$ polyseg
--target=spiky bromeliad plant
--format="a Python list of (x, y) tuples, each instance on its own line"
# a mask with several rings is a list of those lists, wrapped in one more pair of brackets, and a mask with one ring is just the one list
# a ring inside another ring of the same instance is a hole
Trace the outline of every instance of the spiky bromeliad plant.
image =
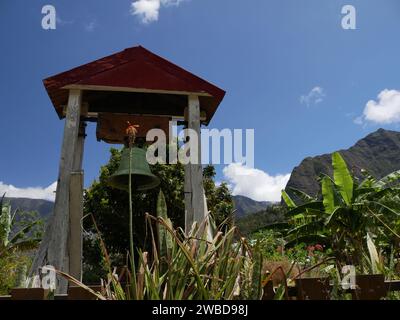
[(360, 183), (351, 175), (345, 162), (341, 155), (337, 152), (332, 155), (333, 179), (327, 175), (322, 175), (320, 180), (322, 195), (322, 199), (310, 196), (298, 190), (291, 189), (289, 190), (303, 201), (298, 205), (284, 190), (281, 195), (289, 208), (289, 227), (286, 234), (289, 243), (304, 242), (323, 243), (331, 247), (338, 262), (348, 263), (359, 265), (362, 261), (367, 241), (367, 235), (390, 242), (399, 237), (397, 229), (399, 220), (400, 198), (400, 190), (397, 185), (400, 177), (400, 171), (392, 173), (382, 179), (378, 180), (367, 174), (364, 180)]
[[(260, 299), (262, 294), (262, 275), (261, 271), (262, 259), (261, 254), (256, 250), (251, 250), (244, 238), (237, 239), (236, 229), (232, 228), (225, 233), (217, 231), (211, 241), (208, 240), (208, 229), (195, 224), (187, 235), (180, 229), (174, 229), (171, 221), (168, 217), (165, 200), (162, 192), (159, 193), (157, 204), (157, 218), (147, 215), (147, 219), (152, 246), (151, 252), (145, 252), (138, 250), (139, 261), (137, 266), (132, 262), (133, 269), (128, 274), (129, 283), (126, 287), (120, 283), (118, 276), (112, 268), (104, 242), (100, 239), (102, 249), (108, 269), (108, 278), (104, 281), (102, 293), (94, 292), (89, 288), (67, 275), (60, 272), (72, 282), (90, 291), (100, 299), (115, 299), (120, 300), (131, 299), (140, 300), (144, 299), (159, 300), (184, 300), (189, 299), (210, 300), (249, 299)], [(151, 227), (155, 222), (156, 228)]]

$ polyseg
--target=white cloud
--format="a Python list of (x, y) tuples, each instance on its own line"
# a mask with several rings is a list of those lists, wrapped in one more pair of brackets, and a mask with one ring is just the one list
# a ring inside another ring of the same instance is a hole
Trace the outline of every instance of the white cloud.
[(36, 187), (18, 188), (12, 185), (8, 185), (0, 181), (0, 197), (6, 192), (6, 197), (18, 197), (22, 198), (41, 199), (52, 201), (56, 200), (55, 199), (55, 193), (57, 185), (57, 181), (48, 186), (44, 188), (40, 187)]
[(158, 20), (159, 16), (159, 11), (162, 6), (166, 7), (171, 6), (178, 6), (183, 0), (136, 0), (131, 3), (131, 14), (139, 17), (143, 23), (147, 24)]
[(97, 26), (97, 24), (96, 20), (93, 20), (87, 23), (85, 23), (84, 27), (85, 31), (89, 32), (93, 32)]
[(224, 167), (223, 173), (230, 185), (233, 195), (243, 195), (258, 201), (280, 201), (281, 197), (281, 191), (285, 188), (290, 176), (290, 174), (272, 176), (261, 170), (247, 167), (239, 163), (234, 163)]
[(360, 116), (358, 117), (353, 120), (355, 124), (360, 125), (364, 124), (363, 123), (363, 116)]
[(324, 89), (322, 87), (316, 86), (307, 94), (300, 97), (300, 102), (301, 104), (305, 104), (308, 108), (309, 106), (318, 104), (322, 102), (326, 96)]
[(56, 21), (58, 25), (62, 26), (74, 24), (74, 20), (65, 20), (61, 18), (59, 14), (57, 14), (56, 17)]
[(379, 93), (377, 101), (372, 100), (368, 101), (363, 111), (363, 115), (355, 119), (355, 124), (361, 124), (365, 122), (370, 122), (378, 124), (385, 124), (400, 123), (400, 91), (395, 90), (391, 90), (385, 89)]

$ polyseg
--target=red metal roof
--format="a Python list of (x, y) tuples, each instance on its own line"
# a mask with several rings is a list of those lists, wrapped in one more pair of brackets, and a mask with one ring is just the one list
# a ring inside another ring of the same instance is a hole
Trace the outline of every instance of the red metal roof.
[(75, 85), (76, 86), (85, 86), (108, 87), (102, 91), (117, 89), (120, 88), (155, 91), (161, 91), (164, 93), (182, 94), (187, 93), (195, 93), (208, 96), (204, 107), (207, 111), (209, 121), (225, 95), (225, 91), (217, 87), (176, 65), (168, 61), (140, 46), (126, 49), (117, 53), (100, 59), (48, 78), (43, 81), (49, 96), (60, 118), (62, 117), (62, 106), (67, 104), (68, 96), (68, 91), (65, 86)]

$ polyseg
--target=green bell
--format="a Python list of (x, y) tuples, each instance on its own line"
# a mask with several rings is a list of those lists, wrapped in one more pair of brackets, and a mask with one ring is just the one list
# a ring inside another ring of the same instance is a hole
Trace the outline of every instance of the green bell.
[[(148, 163), (146, 159), (146, 150), (139, 148), (135, 147), (132, 148), (131, 167), (131, 182), (133, 191), (143, 191), (155, 188), (160, 184), (159, 178), (152, 174)], [(129, 154), (130, 150), (126, 147), (122, 152), (120, 165), (118, 169), (110, 178), (108, 182), (111, 187), (122, 190), (129, 191)]]

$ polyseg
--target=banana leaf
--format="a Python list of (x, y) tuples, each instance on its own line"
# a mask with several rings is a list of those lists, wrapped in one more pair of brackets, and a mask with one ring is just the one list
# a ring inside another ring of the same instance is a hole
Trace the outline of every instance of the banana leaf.
[(294, 202), (286, 192), (285, 190), (282, 190), (282, 197), (284, 201), (289, 208), (295, 208), (296, 206), (295, 202)]
[(336, 185), (337, 185), (342, 196), (347, 205), (351, 205), (353, 197), (353, 189), (354, 183), (353, 178), (350, 173), (346, 164), (340, 153), (336, 152), (332, 154), (332, 161), (334, 177), (334, 181)]

